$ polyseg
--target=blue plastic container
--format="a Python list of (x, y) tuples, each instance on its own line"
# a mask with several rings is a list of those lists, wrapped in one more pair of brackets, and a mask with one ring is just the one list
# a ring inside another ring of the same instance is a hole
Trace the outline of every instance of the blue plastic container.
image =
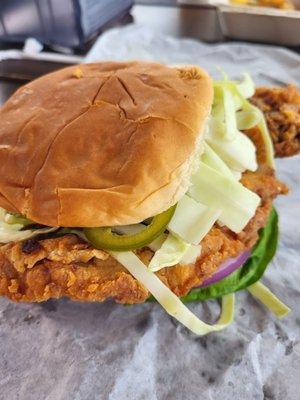
[(34, 37), (45, 44), (74, 48), (82, 47), (87, 42), (97, 33), (112, 21), (117, 20), (128, 13), (133, 4), (133, 0), (0, 0), (0, 40), (5, 41), (22, 42), (29, 37)]

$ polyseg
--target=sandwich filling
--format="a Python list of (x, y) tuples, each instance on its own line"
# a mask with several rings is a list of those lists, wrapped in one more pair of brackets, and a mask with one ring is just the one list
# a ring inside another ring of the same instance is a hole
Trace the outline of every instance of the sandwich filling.
[[(189, 311), (179, 298), (205, 282), (229, 259), (235, 259), (247, 253), (249, 257), (254, 245), (258, 243), (260, 229), (272, 225), (272, 201), (276, 196), (288, 192), (285, 186), (274, 177), (274, 160), (272, 143), (262, 112), (247, 100), (254, 94), (254, 84), (247, 74), (242, 82), (231, 82), (226, 75), (221, 81), (214, 81), (214, 99), (210, 118), (207, 124), (201, 145), (201, 151), (197, 151), (191, 172), (188, 190), (175, 205), (160, 214), (138, 224), (113, 227), (83, 229), (40, 226), (20, 215), (13, 214), (1, 209), (0, 218), (0, 278), (0, 293), (18, 301), (42, 301), (52, 297), (68, 296), (77, 300), (104, 300), (110, 296), (122, 303), (137, 303), (145, 301), (152, 294), (167, 311), (195, 333), (203, 334), (224, 328), (233, 319), (234, 292), (248, 286), (251, 293), (269, 306), (271, 310), (281, 316), (288, 311), (259, 281), (261, 274), (251, 277), (246, 286), (231, 285), (229, 289), (212, 291), (216, 295), (198, 295), (199, 299), (224, 296), (222, 301), (223, 309), (219, 321), (213, 326), (205, 324)], [(243, 131), (252, 132), (252, 127), (257, 127), (260, 134), (250, 138)], [(229, 276), (246, 261), (245, 257), (230, 270)], [(219, 281), (224, 284), (225, 274), (220, 274)]]

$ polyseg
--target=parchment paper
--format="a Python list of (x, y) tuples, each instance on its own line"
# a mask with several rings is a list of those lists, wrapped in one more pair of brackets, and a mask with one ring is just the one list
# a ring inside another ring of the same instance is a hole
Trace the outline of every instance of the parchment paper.
[[(299, 242), (300, 200), (300, 157), (277, 160), (278, 174), (290, 187), (291, 192), (288, 197), (277, 199), (276, 205), (280, 215), (281, 235), (279, 249), (263, 280), (294, 311), (281, 322), (275, 318), (246, 292), (237, 293), (236, 320), (227, 330), (200, 338), (189, 333), (169, 317), (158, 304), (131, 306), (116, 305), (112, 301), (102, 304), (75, 303), (67, 300), (51, 301), (41, 304), (14, 304), (4, 299), (0, 299), (0, 398), (7, 400), (88, 400), (97, 399), (124, 400), (211, 399), (236, 400), (298, 400), (300, 396), (300, 312), (299, 308), (300, 292), (300, 246)], [(215, 65), (219, 65), (233, 77), (246, 70), (250, 71), (257, 83), (279, 84), (294, 81), (300, 85), (300, 57), (289, 51), (273, 47), (238, 44), (204, 45), (190, 40), (180, 40), (163, 37), (140, 27), (131, 26), (124, 29), (111, 31), (101, 38), (88, 56), (87, 60), (114, 59), (149, 59), (172, 63), (198, 63), (216, 75)], [(206, 303), (197, 303), (190, 306), (198, 315), (212, 323), (217, 316), (219, 309), (217, 301), (210, 301)]]

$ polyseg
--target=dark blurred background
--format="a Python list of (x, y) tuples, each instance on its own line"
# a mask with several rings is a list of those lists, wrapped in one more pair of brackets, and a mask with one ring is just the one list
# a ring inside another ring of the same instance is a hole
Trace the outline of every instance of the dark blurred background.
[(34, 37), (43, 43), (59, 50), (67, 52), (69, 50), (85, 51), (95, 38), (104, 30), (115, 25), (124, 24), (133, 21), (130, 12), (133, 4), (133, 0), (38, 0), (0, 0), (0, 42), (19, 43), (24, 41), (28, 37)]
[(182, 4), (175, 0), (44, 0), (0, 0), (0, 41), (2, 45), (8, 47), (19, 45), (28, 37), (34, 37), (46, 45), (57, 51), (68, 53), (68, 52), (85, 53), (100, 34), (109, 28), (119, 25), (123, 25), (133, 22), (148, 26), (160, 32), (176, 36), (194, 37), (206, 41), (219, 41), (223, 39), (217, 14), (216, 8), (208, 4), (201, 4), (197, 6), (189, 4)]
[[(34, 37), (47, 46), (57, 51), (67, 53), (74, 52), (84, 54), (90, 47), (98, 36), (107, 29), (119, 25), (123, 25), (133, 22), (147, 26), (159, 32), (181, 37), (192, 37), (208, 42), (216, 42), (228, 39), (278, 44), (296, 47), (300, 46), (300, 11), (296, 9), (300, 6), (300, 0), (136, 0), (0, 0), (0, 45), (8, 47), (19, 45), (28, 37)], [(244, 7), (248, 4), (264, 4), (268, 1), (269, 7)], [(286, 1), (296, 10), (276, 9), (286, 6)]]

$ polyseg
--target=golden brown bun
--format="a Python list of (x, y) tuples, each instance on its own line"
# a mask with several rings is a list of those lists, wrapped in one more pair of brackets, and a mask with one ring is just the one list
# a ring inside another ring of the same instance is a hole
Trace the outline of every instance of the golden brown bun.
[(213, 95), (212, 83), (206, 72), (197, 67), (173, 68), (154, 63), (138, 62), (103, 62), (66, 68), (38, 79), (19, 89), (0, 110), (0, 206), (10, 211), (17, 211), (42, 224), (53, 226), (78, 226), (82, 227), (122, 225), (136, 223), (167, 209), (177, 201), (186, 190), (200, 134), (211, 107)]

